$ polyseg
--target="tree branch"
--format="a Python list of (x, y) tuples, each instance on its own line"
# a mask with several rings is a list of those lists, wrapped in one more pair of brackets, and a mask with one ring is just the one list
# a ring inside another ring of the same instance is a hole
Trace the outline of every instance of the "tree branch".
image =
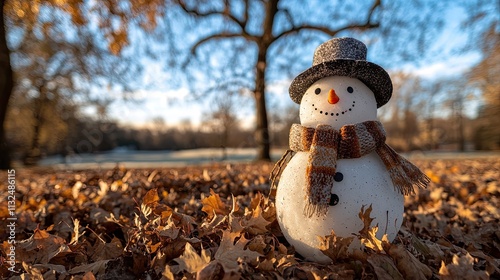
[(369, 11), (366, 23), (370, 23), (372, 22), (372, 18), (373, 14), (377, 7), (381, 6), (381, 0), (375, 0), (375, 1)]
[(181, 0), (177, 1), (177, 2), (182, 9), (187, 13), (197, 17), (205, 17), (213, 15), (222, 14), (222, 12), (216, 11), (210, 11), (202, 12), (196, 9), (190, 8), (188, 8), (184, 1)]
[(244, 0), (244, 15), (243, 20), (242, 22), (244, 26), (246, 26), (249, 18), (249, 0)]
[(279, 9), (280, 12), (281, 10), (284, 14), (286, 19), (288, 20), (292, 27), (295, 27), (295, 24), (292, 16), (289, 10), (285, 8), (286, 9)]
[(307, 30), (320, 31), (333, 37), (340, 32), (347, 30), (365, 30), (373, 28), (379, 27), (378, 23), (373, 24), (369, 23), (365, 24), (353, 24), (349, 25), (336, 29), (332, 29), (328, 27), (322, 26), (303, 25), (301, 26), (295, 27), (285, 31), (275, 37), (274, 40), (275, 41), (284, 36), (303, 30)]
[[(257, 41), (257, 39), (255, 36), (245, 35), (241, 33), (216, 33), (218, 34), (213, 34), (203, 38), (199, 40), (191, 47), (190, 52), (192, 56), (196, 56), (196, 52), (199, 47), (205, 43), (211, 40), (225, 39), (230, 38), (235, 38), (239, 37), (244, 38), (251, 41)], [(191, 59), (189, 56), (186, 61), (183, 63), (181, 67), (184, 68), (188, 65)]]
[(243, 34), (247, 35), (245, 28), (246, 26), (248, 15), (248, 6), (246, 1), (245, 3), (245, 17), (243, 21), (241, 21), (230, 12), (230, 3), (226, 2), (225, 5), (225, 9), (222, 11), (218, 11), (214, 10), (210, 11), (202, 12), (196, 9), (187, 7), (183, 0), (179, 0), (178, 3), (181, 8), (187, 13), (196, 17), (206, 17), (216, 15), (222, 16), (234, 23), (238, 25), (241, 29)]
[(329, 35), (333, 37), (340, 32), (347, 30), (365, 30), (379, 27), (380, 25), (378, 22), (374, 23), (372, 18), (375, 11), (377, 7), (381, 6), (381, 0), (375, 0), (368, 13), (365, 23), (357, 24), (351, 24), (335, 29), (325, 26), (304, 25), (298, 26), (294, 26), (293, 23), (290, 29), (286, 30), (274, 37), (273, 42), (284, 36), (304, 30), (308, 30), (319, 31)]
[(254, 40), (256, 39), (249, 38), (240, 33), (216, 33), (218, 34), (213, 34), (199, 40), (192, 46), (190, 51), (192, 55), (195, 55), (196, 53), (197, 48), (203, 44), (211, 40), (218, 39), (233, 38), (240, 37), (245, 38), (250, 40)]

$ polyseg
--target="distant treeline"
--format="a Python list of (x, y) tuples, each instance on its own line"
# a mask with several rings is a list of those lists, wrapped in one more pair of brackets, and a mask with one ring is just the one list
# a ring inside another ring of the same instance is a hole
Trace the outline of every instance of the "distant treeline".
[[(237, 128), (229, 132), (229, 137), (227, 143), (223, 143), (220, 133), (209, 130), (182, 127), (168, 128), (160, 130), (149, 128), (134, 128), (126, 126), (121, 126), (112, 121), (90, 121), (84, 122), (80, 121), (76, 126), (71, 127), (72, 132), (64, 135), (60, 132), (50, 133), (51, 128), (47, 127), (41, 135), (39, 151), (35, 153), (30, 149), (32, 139), (27, 135), (22, 135), (22, 130), (10, 134), (18, 137), (9, 141), (14, 153), (15, 159), (19, 160), (28, 161), (31, 155), (36, 154), (40, 157), (57, 154), (64, 155), (108, 151), (120, 147), (136, 150), (177, 150), (199, 148), (240, 147), (252, 147), (256, 145), (252, 131)], [(57, 127), (52, 129), (57, 132)]]
[[(54, 154), (66, 155), (107, 151), (120, 147), (137, 150), (176, 150), (202, 148), (243, 147), (255, 147), (254, 133), (253, 129), (244, 129), (236, 125), (226, 132), (205, 126), (197, 127), (187, 124), (176, 127), (163, 127), (135, 128), (121, 125), (113, 121), (100, 121), (85, 119), (73, 119), (71, 127), (60, 122), (61, 128), (55, 124), (42, 126), (38, 141), (41, 145), (35, 153), (30, 149), (33, 135), (29, 131), (19, 127), (13, 130), (9, 135), (15, 135), (9, 141), (17, 160), (22, 160), (26, 163), (33, 163), (32, 155), (38, 154), (38, 158)], [(464, 132), (460, 132), (457, 123), (450, 119), (437, 119), (420, 122), (413, 116), (409, 116), (406, 121), (395, 119), (383, 122), (388, 134), (388, 143), (399, 151), (426, 150), (460, 150), (481, 149), (484, 145), (485, 139), (476, 136), (480, 119), (463, 119)], [(270, 132), (271, 146), (285, 148), (288, 144), (289, 125), (297, 119), (279, 122)]]

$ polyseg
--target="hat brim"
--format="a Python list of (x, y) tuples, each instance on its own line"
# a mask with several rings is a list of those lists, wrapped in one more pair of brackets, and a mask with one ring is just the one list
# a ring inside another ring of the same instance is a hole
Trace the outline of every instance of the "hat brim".
[(289, 93), (291, 98), (295, 103), (300, 104), (302, 98), (308, 88), (317, 81), (325, 77), (332, 76), (345, 76), (358, 79), (364, 83), (369, 88), (374, 92), (377, 103), (377, 108), (379, 108), (388, 102), (392, 95), (393, 86), (389, 75), (383, 68), (376, 64), (370, 62), (358, 60), (336, 59), (338, 60), (329, 61), (316, 65), (306, 70), (297, 76), (292, 82), (289, 89)]

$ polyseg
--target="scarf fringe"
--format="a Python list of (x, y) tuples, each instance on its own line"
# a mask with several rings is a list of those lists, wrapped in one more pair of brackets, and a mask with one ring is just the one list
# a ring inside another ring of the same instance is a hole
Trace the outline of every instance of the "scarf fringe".
[(303, 211), (304, 215), (309, 218), (310, 218), (314, 215), (316, 215), (318, 217), (323, 216), (327, 214), (328, 208), (329, 205), (319, 204), (315, 204), (313, 201), (309, 200), (308, 200), (305, 205)]
[(405, 195), (415, 194), (415, 188), (426, 188), (430, 182), (430, 178), (420, 171), (420, 169), (400, 155), (386, 144), (384, 144), (376, 150), (377, 152), (387, 168), (390, 176), (395, 188), (402, 194)]

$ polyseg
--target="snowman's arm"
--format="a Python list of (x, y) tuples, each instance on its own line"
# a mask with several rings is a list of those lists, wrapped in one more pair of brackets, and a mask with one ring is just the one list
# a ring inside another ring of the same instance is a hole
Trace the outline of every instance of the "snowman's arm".
[(270, 186), (271, 190), (273, 190), (277, 189), (277, 186), (281, 175), (286, 166), (291, 159), (295, 154), (295, 152), (290, 149), (288, 149), (283, 155), (276, 163), (273, 168), (270, 174)]

